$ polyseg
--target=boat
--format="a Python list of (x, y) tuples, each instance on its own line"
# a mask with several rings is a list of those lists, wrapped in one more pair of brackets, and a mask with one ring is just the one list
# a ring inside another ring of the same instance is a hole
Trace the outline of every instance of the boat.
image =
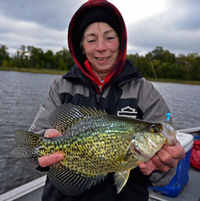
[[(190, 167), (189, 172), (189, 179), (187, 183), (181, 191), (178, 196), (174, 197), (172, 197), (164, 195), (160, 192), (149, 189), (149, 201), (200, 201), (200, 171), (198, 171)], [(1, 195), (0, 196), (0, 201), (41, 201), (41, 198), (46, 179), (46, 175), (39, 178), (21, 186), (14, 189)], [(195, 127), (197, 128), (193, 128), (178, 130), (176, 131), (179, 133), (189, 134), (193, 136), (195, 140), (198, 136), (200, 139), (200, 127)]]

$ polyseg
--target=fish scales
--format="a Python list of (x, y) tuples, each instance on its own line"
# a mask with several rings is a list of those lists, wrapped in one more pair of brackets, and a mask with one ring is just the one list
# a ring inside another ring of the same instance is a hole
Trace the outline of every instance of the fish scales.
[[(107, 116), (96, 116), (98, 117), (86, 119), (79, 124), (75, 124), (69, 131), (79, 132), (79, 136), (77, 136), (70, 138), (63, 148), (61, 152), (65, 153), (66, 157), (62, 163), (67, 166), (72, 170), (82, 173), (86, 173), (91, 175), (107, 173), (113, 168), (115, 169), (112, 171), (117, 171), (124, 166), (123, 162), (129, 149), (129, 145), (131, 140), (131, 135), (132, 129), (128, 133), (126, 128), (129, 127), (128, 122), (117, 122), (116, 119), (110, 118)], [(46, 151), (48, 154), (52, 154), (51, 148), (54, 148), (54, 153), (60, 152), (58, 146), (54, 140), (48, 147)], [(68, 135), (68, 131), (66, 131), (66, 135)], [(86, 152), (88, 154), (82, 154)], [(123, 168), (126, 169), (126, 167)]]
[[(107, 170), (112, 167), (110, 163), (114, 166), (113, 160), (116, 161), (120, 158), (126, 157), (126, 153), (128, 150), (131, 139), (131, 135), (129, 131), (125, 136), (125, 130), (121, 130), (123, 135), (119, 135), (119, 130), (118, 132), (117, 126), (122, 128), (120, 123), (112, 122), (114, 128), (111, 132), (110, 125), (108, 119), (97, 117), (98, 118), (87, 119), (80, 124), (75, 124), (74, 126), (80, 133), (78, 137), (77, 136), (75, 141), (74, 138), (69, 139), (69, 143), (70, 151), (66, 151), (66, 158), (64, 164), (69, 167), (73, 170), (82, 173), (82, 169), (89, 174), (97, 174), (106, 173)], [(82, 167), (81, 169), (77, 169), (77, 167)], [(86, 152), (88, 154), (82, 154)], [(70, 129), (74, 129), (73, 127)], [(82, 159), (80, 162), (80, 158)]]
[(79, 194), (91, 186), (101, 182), (105, 178), (107, 174), (113, 172), (116, 186), (119, 193), (125, 185), (129, 176), (130, 170), (136, 167), (140, 163), (148, 160), (161, 148), (163, 144), (174, 145), (176, 141), (175, 138), (176, 132), (170, 124), (166, 123), (159, 123), (155, 124), (135, 119), (108, 115), (104, 112), (94, 109), (77, 106), (70, 104), (60, 106), (51, 113), (50, 118), (50, 124), (64, 135), (54, 138), (46, 138), (30, 132), (18, 131), (16, 135), (17, 146), (12, 150), (11, 155), (19, 158), (38, 157), (55, 153), (63, 153), (64, 159), (59, 163), (51, 166), (48, 175), (52, 184), (64, 193), (71, 195)]

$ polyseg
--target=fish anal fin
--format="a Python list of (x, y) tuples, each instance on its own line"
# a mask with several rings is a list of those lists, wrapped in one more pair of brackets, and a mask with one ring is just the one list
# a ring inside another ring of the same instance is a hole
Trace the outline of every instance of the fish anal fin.
[(90, 176), (85, 174), (77, 173), (73, 171), (71, 171), (67, 168), (64, 166), (60, 165), (56, 164), (58, 165), (54, 165), (50, 166), (50, 169), (48, 173), (48, 176), (52, 184), (63, 193), (65, 194), (72, 195), (76, 195), (81, 193), (85, 190), (89, 189), (91, 186), (96, 184), (98, 180), (103, 180), (103, 178), (107, 175), (102, 175)]
[(130, 170), (126, 170), (122, 172), (117, 171), (119, 172), (115, 172), (114, 177), (115, 182), (117, 190), (117, 193), (119, 193), (126, 184), (130, 174)]

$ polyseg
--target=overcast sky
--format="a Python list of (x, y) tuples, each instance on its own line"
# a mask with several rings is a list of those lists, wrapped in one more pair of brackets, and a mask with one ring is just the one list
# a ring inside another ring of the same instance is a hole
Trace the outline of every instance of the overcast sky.
[[(177, 54), (200, 53), (200, 0), (138, 0), (110, 0), (121, 12), (127, 25), (128, 39), (128, 48), (127, 53), (144, 55), (155, 48), (157, 46), (162, 46), (164, 50), (168, 50), (172, 53)], [(59, 51), (64, 47), (68, 49), (67, 40), (67, 32), (69, 23), (71, 18), (77, 9), (86, 1), (82, 0), (0, 0), (0, 43), (7, 46), (9, 52), (16, 52), (22, 45), (29, 46), (34, 46), (41, 49), (45, 52), (48, 50)]]

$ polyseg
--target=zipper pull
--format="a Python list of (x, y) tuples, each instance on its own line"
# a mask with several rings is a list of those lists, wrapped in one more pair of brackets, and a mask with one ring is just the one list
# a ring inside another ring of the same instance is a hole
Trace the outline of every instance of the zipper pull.
[(96, 94), (96, 99), (98, 104), (100, 100), (100, 98), (101, 95), (100, 94)]
[(100, 85), (98, 87), (101, 94), (102, 86), (103, 85)]

